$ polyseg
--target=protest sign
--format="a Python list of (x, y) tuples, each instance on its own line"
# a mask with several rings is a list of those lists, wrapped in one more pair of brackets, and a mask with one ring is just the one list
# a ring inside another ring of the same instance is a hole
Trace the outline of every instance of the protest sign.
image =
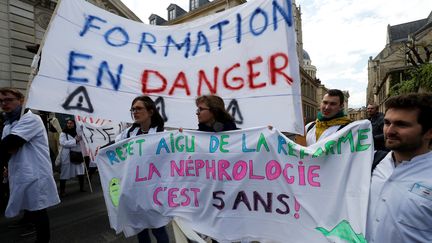
[(160, 227), (166, 224), (174, 217), (178, 218), (190, 228), (221, 241), (257, 240), (261, 241), (292, 242), (365, 242), (364, 237), (370, 178), (372, 155), (372, 135), (369, 121), (359, 121), (353, 123), (322, 141), (308, 147), (303, 147), (291, 141), (278, 131), (265, 128), (258, 128), (218, 133), (207, 133), (196, 131), (176, 131), (145, 135), (127, 139), (101, 150), (96, 159), (100, 172), (102, 186), (112, 228), (129, 236), (136, 234), (144, 228)]
[(300, 134), (304, 132), (301, 104), (299, 68), (296, 50), (296, 40), (291, 0), (255, 0), (210, 16), (175, 26), (159, 26), (147, 25), (122, 18), (99, 8), (83, 0), (61, 1), (51, 21), (42, 49), (41, 66), (30, 87), (27, 106), (36, 109), (85, 116), (98, 117), (115, 121), (131, 121), (129, 110), (131, 101), (138, 95), (148, 95), (155, 100), (169, 127), (196, 128), (194, 99), (199, 95), (213, 93), (217, 94), (225, 100), (228, 109), (240, 127), (261, 126), (271, 124), (280, 130)]
[(119, 123), (104, 119), (89, 117), (76, 116), (75, 121), (80, 134), (83, 136), (84, 146), (85, 144), (85, 150), (84, 154), (90, 157), (90, 161), (94, 161), (97, 154), (100, 148), (101, 147), (110, 143), (114, 142), (117, 135), (125, 128), (125, 124)]

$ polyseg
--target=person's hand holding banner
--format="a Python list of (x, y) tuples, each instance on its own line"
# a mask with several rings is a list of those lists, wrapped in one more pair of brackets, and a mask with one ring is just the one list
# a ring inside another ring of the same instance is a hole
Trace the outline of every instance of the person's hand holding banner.
[(196, 231), (222, 241), (259, 240), (271, 240), (284, 243), (289, 238), (291, 242), (327, 242), (332, 239), (338, 242), (349, 237), (348, 242), (363, 242), (364, 237), (372, 155), (370, 122), (361, 120), (350, 124), (324, 141), (320, 142), (309, 147), (303, 147), (294, 143), (277, 130), (269, 130), (267, 127), (218, 133), (207, 133), (185, 130), (181, 133), (176, 131), (140, 136), (122, 141), (101, 150), (97, 158), (105, 200), (109, 213), (111, 226), (118, 232), (124, 232), (126, 236), (134, 235), (144, 228), (160, 227), (166, 224), (174, 217), (180, 218), (183, 223)]

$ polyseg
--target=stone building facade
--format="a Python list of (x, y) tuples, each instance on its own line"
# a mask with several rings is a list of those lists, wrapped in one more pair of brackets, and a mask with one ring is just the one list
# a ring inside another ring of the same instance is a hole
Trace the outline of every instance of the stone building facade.
[(362, 107), (360, 108), (348, 108), (348, 115), (351, 120), (355, 121), (365, 119), (367, 119), (367, 111), (366, 107)]
[[(312, 61), (308, 53), (304, 49), (302, 55), (300, 64), (301, 64), (300, 70), (301, 84), (302, 102), (302, 106), (304, 118), (305, 123), (315, 120), (316, 116), (319, 106), (319, 102), (318, 95), (319, 87), (322, 85), (319, 79), (316, 78), (316, 71), (317, 71), (316, 67), (312, 65)], [(301, 13), (299, 11), (298, 15), (299, 17)], [(301, 18), (300, 21), (296, 21), (301, 23)]]
[(413, 68), (412, 62), (410, 62), (409, 56), (410, 46), (414, 46), (420, 57), (423, 58), (429, 55), (427, 52), (432, 50), (432, 13), (426, 18), (392, 26), (387, 25), (387, 41), (386, 45), (380, 53), (374, 58), (370, 57), (368, 63), (368, 78), (367, 95), (366, 99), (368, 104), (376, 103), (382, 113), (384, 110), (384, 102), (389, 98), (391, 88), (395, 85), (408, 79), (407, 71)]

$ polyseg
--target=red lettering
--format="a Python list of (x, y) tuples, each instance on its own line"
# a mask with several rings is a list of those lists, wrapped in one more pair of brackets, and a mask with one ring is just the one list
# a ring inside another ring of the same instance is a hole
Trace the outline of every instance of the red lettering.
[[(278, 74), (283, 76), (288, 84), (290, 85), (293, 83), (293, 79), (290, 76), (283, 72), (283, 71), (288, 65), (289, 64), (288, 57), (285, 53), (276, 53), (270, 57), (269, 65), (271, 80), (271, 84), (274, 85), (276, 84)], [(283, 64), (281, 67), (277, 67), (276, 60), (276, 59), (281, 58), (282, 58)]]
[(187, 97), (188, 95), (189, 97), (191, 93), (188, 85), (186, 77), (184, 72), (180, 72), (177, 76), (175, 81), (169, 92), (169, 95), (173, 95), (175, 88), (181, 88), (185, 89)]
[[(144, 70), (141, 77), (142, 89), (143, 94), (160, 93), (167, 93), (172, 96), (179, 92), (184, 92), (187, 96), (196, 95), (200, 96), (205, 93), (215, 94), (222, 89), (233, 91), (240, 90), (245, 88), (251, 90), (262, 89), (270, 85), (276, 85), (278, 81), (290, 86), (294, 81), (289, 72), (289, 58), (287, 54), (282, 52), (278, 52), (270, 56), (265, 60), (261, 55), (248, 60), (245, 64), (236, 63), (227, 66), (227, 68), (222, 69), (218, 66), (214, 66), (211, 71), (207, 73), (202, 69), (195, 74), (191, 73), (187, 75), (184, 71), (178, 72), (174, 80), (168, 84), (168, 81), (163, 74), (155, 70)], [(196, 86), (190, 88), (189, 83), (191, 77), (197, 77), (193, 81), (198, 81)], [(266, 64), (268, 71), (268, 76), (262, 76)], [(77, 119), (83, 119), (82, 116)], [(181, 89), (181, 91), (176, 90)]]
[(211, 84), (206, 75), (204, 71), (205, 70), (200, 70), (198, 74), (199, 78), (198, 83), (198, 96), (201, 96), (202, 94), (202, 89), (203, 81), (206, 85), (210, 92), (210, 94), (216, 94), (217, 92), (217, 83), (219, 71), (219, 69), (218, 67), (214, 67), (214, 75), (213, 84)]
[[(145, 70), (142, 75), (141, 84), (142, 82), (142, 90), (143, 94), (155, 93), (159, 93), (164, 91), (165, 90), (167, 86), (167, 82), (166, 78), (157, 71), (151, 70)], [(154, 74), (156, 76), (162, 81), (162, 85), (159, 87), (153, 88), (149, 88), (149, 78), (150, 74)]]
[(236, 68), (239, 68), (240, 66), (240, 64), (238, 63), (236, 63), (225, 71), (223, 77), (223, 83), (225, 88), (232, 90), (237, 90), (241, 89), (244, 85), (244, 79), (240, 77), (236, 77), (238, 76), (232, 78), (232, 82), (233, 81), (241, 83), (237, 86), (231, 86), (228, 82), (227, 78), (230, 72)]
[(255, 64), (262, 63), (263, 61), (262, 56), (261, 58), (260, 56), (256, 58), (248, 61), (247, 63), (248, 71), (248, 76), (249, 86), (251, 89), (255, 89), (265, 87), (267, 83), (263, 82), (258, 84), (254, 84), (254, 79), (260, 75), (262, 73), (258, 72), (254, 72), (253, 65)]

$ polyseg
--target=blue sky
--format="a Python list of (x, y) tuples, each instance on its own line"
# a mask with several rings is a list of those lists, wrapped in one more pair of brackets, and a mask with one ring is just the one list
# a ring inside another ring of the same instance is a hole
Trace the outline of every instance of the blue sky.
[[(301, 0), (296, 0), (297, 5), (301, 5), (303, 29), (303, 42), (304, 48), (309, 54), (312, 60), (312, 64), (317, 67), (317, 76), (326, 87), (350, 91), (349, 107), (356, 108), (366, 105), (367, 63), (369, 56), (375, 57), (385, 46), (387, 25), (394, 25), (426, 18), (432, 10), (432, 0)], [(189, 11), (189, 0), (159, 0), (155, 1), (145, 0), (122, 0), (144, 23), (148, 23), (148, 17), (154, 12), (167, 20), (167, 8), (170, 3), (175, 3), (184, 9)]]

